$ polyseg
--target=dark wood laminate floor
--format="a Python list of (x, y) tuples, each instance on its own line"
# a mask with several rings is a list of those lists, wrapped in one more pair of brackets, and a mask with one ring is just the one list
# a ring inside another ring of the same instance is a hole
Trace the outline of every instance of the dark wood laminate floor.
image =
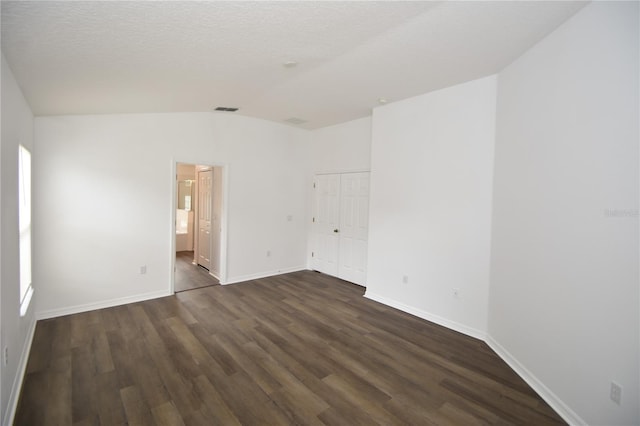
[(484, 343), (363, 298), (363, 288), (317, 273), (305, 271), (228, 286), (214, 286), (180, 293), (174, 296), (38, 322), (17, 414), (16, 425), (283, 425), (298, 424), (379, 425), (562, 424), (561, 419)]
[(176, 252), (175, 274), (174, 287), (175, 292), (179, 292), (199, 288), (215, 285), (219, 285), (219, 281), (214, 277), (204, 268), (193, 264), (194, 255), (193, 251)]

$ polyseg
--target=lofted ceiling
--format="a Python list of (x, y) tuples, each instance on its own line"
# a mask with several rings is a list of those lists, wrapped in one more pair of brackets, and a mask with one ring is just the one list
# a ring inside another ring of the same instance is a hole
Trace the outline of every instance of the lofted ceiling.
[[(383, 97), (392, 102), (498, 72), (584, 6), (585, 2), (502, 1), (440, 2), (414, 1), (98, 1), (1, 1), (2, 50), (35, 115), (154, 112), (213, 111), (217, 106), (238, 107), (240, 111), (220, 114), (241, 114), (313, 129), (367, 116)], [(282, 66), (287, 61), (297, 62), (297, 67)]]

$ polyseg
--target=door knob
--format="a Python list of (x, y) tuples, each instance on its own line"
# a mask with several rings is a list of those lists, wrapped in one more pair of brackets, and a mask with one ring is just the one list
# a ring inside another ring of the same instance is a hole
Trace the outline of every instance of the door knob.
[(332, 232), (337, 233), (340, 231), (338, 229), (333, 229), (335, 230)]

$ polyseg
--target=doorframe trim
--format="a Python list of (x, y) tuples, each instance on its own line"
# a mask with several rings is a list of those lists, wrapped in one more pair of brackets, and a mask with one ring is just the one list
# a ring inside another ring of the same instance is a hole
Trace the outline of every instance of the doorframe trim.
[(371, 173), (371, 169), (353, 169), (343, 170), (337, 169), (339, 170), (332, 170), (328, 171), (326, 170), (322, 171), (318, 171), (314, 173), (313, 177), (320, 175), (339, 174), (363, 173)]
[(222, 169), (222, 210), (220, 240), (220, 263), (219, 280), (220, 284), (227, 284), (228, 246), (228, 225), (229, 175), (229, 163), (193, 161), (186, 159), (178, 159), (172, 156), (170, 170), (170, 204), (171, 208), (170, 217), (170, 234), (169, 291), (171, 295), (175, 294), (176, 241), (176, 220), (177, 198), (177, 164), (201, 165), (213, 168), (218, 167)]

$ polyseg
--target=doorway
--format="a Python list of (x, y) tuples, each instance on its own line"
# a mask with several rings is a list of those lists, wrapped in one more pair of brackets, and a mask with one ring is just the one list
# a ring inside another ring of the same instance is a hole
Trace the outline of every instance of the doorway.
[(172, 288), (175, 293), (219, 284), (225, 270), (226, 258), (223, 227), (225, 223), (224, 194), (225, 166), (182, 163), (176, 163), (175, 205), (174, 214), (175, 231), (174, 236)]
[(369, 172), (351, 173), (317, 175), (314, 180), (314, 209), (313, 224), (314, 246), (312, 253), (312, 269), (364, 286), (366, 282), (366, 275), (368, 227), (369, 190)]

